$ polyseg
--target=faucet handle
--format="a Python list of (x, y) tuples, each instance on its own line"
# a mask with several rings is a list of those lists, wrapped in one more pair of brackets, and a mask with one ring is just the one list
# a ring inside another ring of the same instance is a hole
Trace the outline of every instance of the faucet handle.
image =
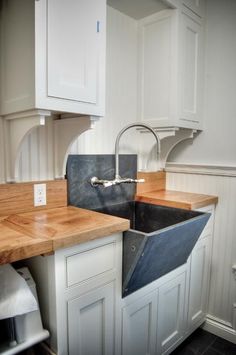
[(145, 181), (145, 179), (141, 178), (143, 179), (135, 179), (134, 182), (137, 183), (144, 183)]
[(144, 183), (145, 181), (145, 179), (137, 179), (127, 178), (123, 178), (119, 176), (116, 180), (117, 185), (118, 184), (125, 183)]

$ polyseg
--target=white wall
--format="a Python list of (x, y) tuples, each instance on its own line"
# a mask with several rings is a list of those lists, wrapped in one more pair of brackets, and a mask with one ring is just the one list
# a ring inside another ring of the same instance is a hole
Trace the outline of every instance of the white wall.
[(205, 78), (206, 82), (204, 119), (205, 123), (205, 130), (191, 142), (180, 143), (172, 152), (168, 160), (178, 162), (207, 164), (236, 165), (236, 140), (235, 136), (236, 132), (236, 0), (207, 0), (206, 46)]

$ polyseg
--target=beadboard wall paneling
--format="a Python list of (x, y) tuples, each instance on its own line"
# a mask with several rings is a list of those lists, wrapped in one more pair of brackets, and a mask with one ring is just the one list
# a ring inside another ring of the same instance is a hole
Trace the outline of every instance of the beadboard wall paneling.
[(47, 118), (46, 121), (45, 126), (41, 126), (34, 129), (32, 131), (26, 138), (23, 142), (21, 148), (20, 152), (19, 165), (19, 181), (50, 180), (54, 178), (54, 170), (53, 147), (53, 123), (52, 118)]
[(180, 190), (188, 192), (193, 192), (217, 195), (220, 199), (216, 209), (214, 231), (214, 236), (212, 258), (212, 263), (208, 311), (209, 317), (213, 319), (215, 324), (219, 323), (226, 327), (218, 334), (229, 333), (236, 338), (236, 322), (234, 308), (236, 301), (236, 281), (232, 272), (232, 265), (236, 265), (236, 176), (226, 176), (230, 174), (229, 169), (220, 169), (223, 174), (214, 175), (212, 169), (212, 175), (208, 174), (211, 169), (207, 168), (208, 172), (194, 173), (194, 169), (189, 168), (189, 172), (187, 172), (187, 165), (184, 172), (167, 172), (167, 189)]

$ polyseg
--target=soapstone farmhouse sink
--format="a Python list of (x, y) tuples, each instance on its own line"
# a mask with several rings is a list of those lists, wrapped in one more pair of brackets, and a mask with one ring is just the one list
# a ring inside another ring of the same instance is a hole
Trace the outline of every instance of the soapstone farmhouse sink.
[(123, 233), (123, 279), (122, 296), (124, 297), (173, 270), (185, 263), (207, 222), (211, 214), (174, 208), (160, 206), (147, 203), (132, 201), (103, 207), (95, 210), (108, 214), (129, 219), (131, 224), (131, 229)]

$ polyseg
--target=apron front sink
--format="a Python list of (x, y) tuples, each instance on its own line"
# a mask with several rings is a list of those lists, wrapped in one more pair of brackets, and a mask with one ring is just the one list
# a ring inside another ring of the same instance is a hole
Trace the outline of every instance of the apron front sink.
[(182, 265), (186, 262), (190, 254), (209, 218), (211, 214), (174, 208), (159, 206), (141, 202), (132, 201), (125, 203), (107, 206), (96, 211), (116, 216), (129, 219), (132, 227), (127, 231), (123, 233), (123, 277), (122, 296), (124, 297)]

